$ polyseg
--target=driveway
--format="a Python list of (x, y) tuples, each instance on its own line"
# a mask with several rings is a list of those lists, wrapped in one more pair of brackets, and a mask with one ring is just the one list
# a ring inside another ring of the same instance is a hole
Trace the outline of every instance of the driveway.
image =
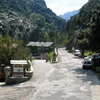
[(9, 86), (4, 85), (6, 84), (1, 84), (0, 89), (0, 100), (100, 100), (100, 95), (99, 97), (100, 89), (100, 83), (98, 79), (94, 73), (90, 70), (83, 70), (82, 67), (82, 63), (83, 59), (80, 59), (72, 54), (68, 53), (65, 49), (66, 48), (61, 48), (57, 51), (59, 51), (59, 59), (60, 59), (59, 63), (53, 63), (47, 62), (46, 64), (45, 60), (36, 60), (33, 62), (34, 66), (34, 74), (32, 78), (28, 81), (23, 83)]

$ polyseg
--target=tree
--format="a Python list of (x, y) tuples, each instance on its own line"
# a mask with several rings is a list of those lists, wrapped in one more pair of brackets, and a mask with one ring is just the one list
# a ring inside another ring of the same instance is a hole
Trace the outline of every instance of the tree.
[(44, 41), (46, 42), (50, 42), (51, 41), (49, 36), (47, 32), (45, 32), (43, 38)]
[(0, 39), (1, 37), (0, 42), (0, 61), (3, 63), (9, 64), (10, 62), (10, 61), (12, 54), (12, 43), (11, 45), (12, 41), (12, 38), (9, 36), (7, 35), (9, 34), (5, 35), (4, 39), (1, 35)]
[(6, 64), (6, 65), (10, 64), (10, 60), (14, 59), (12, 60), (17, 59), (26, 59), (28, 55), (30, 52), (30, 50), (26, 47), (25, 46), (23, 42), (24, 41), (19, 40), (21, 41), (16, 41), (14, 42), (12, 38), (11, 38), (7, 33), (4, 37), (0, 36), (0, 64)]
[[(95, 52), (96, 50), (96, 52), (100, 52), (100, 46), (99, 48), (100, 40), (100, 16), (99, 18), (100, 14), (100, 1), (98, 0), (91, 0), (81, 8), (78, 14), (75, 15), (67, 22), (66, 29), (70, 38), (69, 40), (70, 40), (72, 44), (71, 45), (73, 44), (74, 39), (76, 39), (76, 43), (79, 48), (80, 49), (82, 50), (82, 54), (84, 54), (84, 50), (91, 50)], [(75, 35), (75, 31), (79, 32)]]
[(100, 46), (99, 48), (100, 40), (100, 16), (99, 18), (100, 14), (100, 5), (96, 4), (98, 5), (95, 5), (94, 9), (92, 11), (91, 22), (89, 28), (90, 26), (91, 32), (90, 42), (91, 40), (90, 44), (90, 48), (92, 49), (92, 51), (100, 52)]

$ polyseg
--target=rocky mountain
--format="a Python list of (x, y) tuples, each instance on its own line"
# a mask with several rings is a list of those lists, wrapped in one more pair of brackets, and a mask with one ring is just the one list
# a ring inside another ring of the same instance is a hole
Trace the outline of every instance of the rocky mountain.
[(60, 17), (66, 20), (66, 21), (70, 19), (70, 17), (78, 13), (80, 11), (78, 10), (73, 10), (75, 11), (64, 13), (66, 14), (60, 15), (59, 14)]
[(0, 0), (0, 34), (4, 36), (5, 34), (9, 34), (11, 36), (16, 39), (24, 39), (25, 41), (29, 41), (33, 33), (35, 34), (36, 32), (41, 34), (42, 30), (48, 31), (46, 30), (50, 30), (52, 24), (52, 28), (55, 29), (64, 30), (64, 27), (66, 23), (66, 21), (59, 17), (53, 12), (49, 8), (48, 9), (44, 0)]

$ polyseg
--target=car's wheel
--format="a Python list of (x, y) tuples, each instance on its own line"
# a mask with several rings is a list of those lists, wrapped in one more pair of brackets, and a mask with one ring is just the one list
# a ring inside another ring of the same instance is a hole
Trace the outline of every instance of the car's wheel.
[(83, 64), (82, 69), (86, 69), (84, 65)]

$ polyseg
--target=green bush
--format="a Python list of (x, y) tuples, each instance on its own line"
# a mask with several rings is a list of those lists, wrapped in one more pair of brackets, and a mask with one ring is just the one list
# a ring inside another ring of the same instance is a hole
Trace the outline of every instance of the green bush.
[(92, 56), (90, 55), (95, 54), (95, 52), (89, 51), (85, 51), (85, 56)]
[(52, 60), (53, 62), (55, 58), (55, 54), (53, 50), (52, 52), (49, 53), (50, 62)]

